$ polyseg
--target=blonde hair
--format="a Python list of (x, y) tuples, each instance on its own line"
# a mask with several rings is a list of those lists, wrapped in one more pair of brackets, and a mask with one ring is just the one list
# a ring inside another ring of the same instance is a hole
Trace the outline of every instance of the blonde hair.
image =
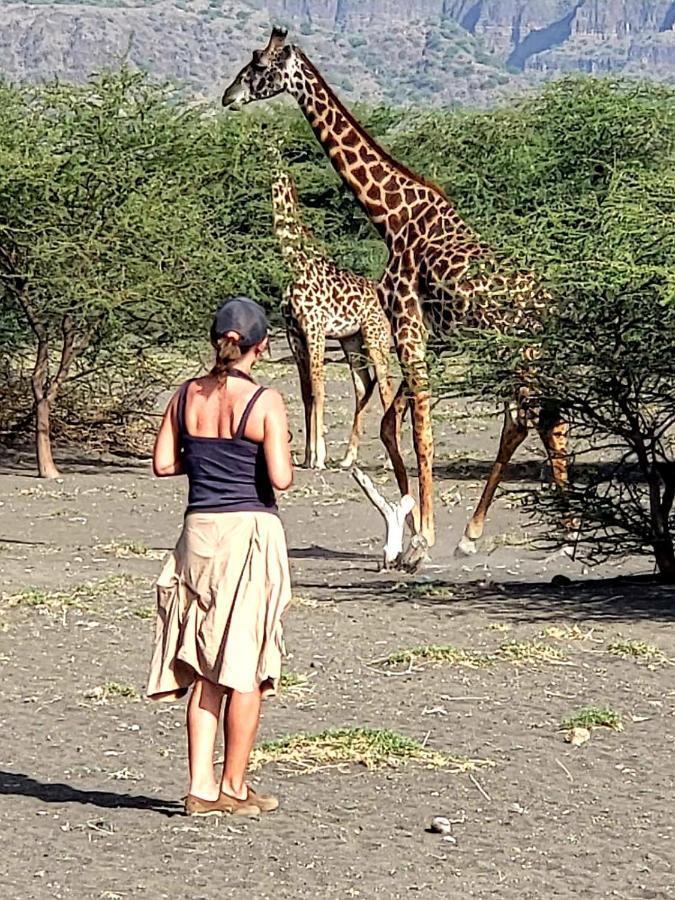
[(216, 378), (220, 384), (225, 384), (228, 376), (231, 370), (244, 354), (240, 345), (239, 339), (229, 335), (223, 335), (214, 342), (216, 354), (215, 362), (211, 370), (210, 374)]

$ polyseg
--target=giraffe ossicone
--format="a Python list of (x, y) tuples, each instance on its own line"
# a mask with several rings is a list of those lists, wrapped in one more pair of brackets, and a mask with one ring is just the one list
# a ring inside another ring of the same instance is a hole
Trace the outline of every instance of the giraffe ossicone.
[[(381, 304), (387, 313), (404, 380), (382, 422), (381, 433), (388, 450), (402, 496), (409, 493), (408, 476), (398, 446), (403, 413), (410, 405), (419, 483), (420, 515), (412, 545), (407, 552), (410, 567), (424, 555), (424, 548), (434, 544), (431, 399), (426, 353), (428, 332), (444, 336), (458, 326), (537, 333), (548, 298), (531, 274), (503, 270), (493, 253), (461, 218), (441, 188), (399, 163), (369, 135), (331, 89), (314, 64), (297, 46), (287, 43), (285, 30), (274, 28), (266, 48), (256, 51), (223, 94), (223, 106), (237, 106), (287, 93), (294, 97), (336, 171), (355, 197), (388, 247), (389, 259), (378, 287)], [(521, 391), (517, 392), (518, 414), (513, 417), (507, 407), (498, 451), (477, 506), (464, 532), (463, 549), (473, 548), (483, 532), (486, 515), (509, 460), (534, 423), (544, 443), (557, 485), (563, 489), (567, 482), (566, 426), (553, 403), (541, 418), (536, 409), (524, 402)]]

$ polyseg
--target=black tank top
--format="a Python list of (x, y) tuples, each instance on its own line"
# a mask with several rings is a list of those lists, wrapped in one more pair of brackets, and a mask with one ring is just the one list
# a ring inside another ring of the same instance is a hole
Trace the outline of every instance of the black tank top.
[[(193, 512), (223, 512), (262, 511), (277, 513), (277, 506), (265, 459), (263, 445), (243, 436), (253, 407), (265, 389), (261, 386), (249, 400), (234, 435), (229, 438), (192, 436), (185, 429), (185, 410), (188, 387), (193, 381), (188, 381), (180, 389), (177, 412), (177, 419), (181, 440), (181, 451), (183, 467), (189, 481), (189, 491), (186, 515)], [(229, 375), (252, 381), (246, 374), (233, 370)]]

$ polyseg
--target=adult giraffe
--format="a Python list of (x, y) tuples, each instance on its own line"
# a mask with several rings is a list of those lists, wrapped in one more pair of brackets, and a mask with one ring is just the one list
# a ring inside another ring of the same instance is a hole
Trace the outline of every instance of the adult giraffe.
[[(408, 494), (408, 478), (397, 446), (400, 421), (408, 401), (412, 409), (413, 435), (419, 478), (420, 522), (402, 565), (412, 569), (435, 541), (432, 487), (433, 438), (431, 426), (429, 378), (426, 357), (428, 329), (441, 335), (459, 326), (537, 330), (546, 299), (530, 275), (501, 272), (489, 248), (470, 230), (439, 187), (410, 171), (379, 146), (340, 101), (311, 61), (298, 47), (286, 43), (287, 31), (274, 27), (267, 47), (257, 51), (223, 94), (223, 107), (239, 106), (286, 92), (294, 97), (331, 162), (388, 246), (389, 259), (380, 284), (381, 300), (387, 312), (405, 380), (382, 422), (382, 437), (388, 447), (400, 490)], [(483, 532), (486, 514), (509, 459), (526, 436), (534, 415), (526, 403), (527, 390), (520, 390), (515, 403), (507, 406), (497, 455), (478, 504), (457, 548), (466, 553), (474, 552), (476, 542)], [(535, 420), (550, 459), (556, 483), (563, 488), (567, 481), (566, 428), (555, 408)]]

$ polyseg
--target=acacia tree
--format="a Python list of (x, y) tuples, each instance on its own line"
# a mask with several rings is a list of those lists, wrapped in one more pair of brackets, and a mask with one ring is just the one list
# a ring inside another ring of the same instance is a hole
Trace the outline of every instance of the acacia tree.
[(170, 92), (149, 83), (144, 77), (124, 71), (100, 77), (83, 87), (58, 85), (28, 89), (2, 88), (3, 117), (0, 126), (0, 274), (7, 320), (22, 321), (33, 343), (34, 360), (31, 381), (34, 400), (38, 467), (41, 477), (57, 477), (50, 439), (50, 411), (75, 363), (85, 358), (91, 366), (100, 350), (131, 338), (146, 345), (193, 324), (219, 282), (217, 246), (208, 238), (209, 211), (204, 208), (202, 195), (190, 187), (202, 161), (202, 135), (198, 110), (188, 111), (172, 102)]

